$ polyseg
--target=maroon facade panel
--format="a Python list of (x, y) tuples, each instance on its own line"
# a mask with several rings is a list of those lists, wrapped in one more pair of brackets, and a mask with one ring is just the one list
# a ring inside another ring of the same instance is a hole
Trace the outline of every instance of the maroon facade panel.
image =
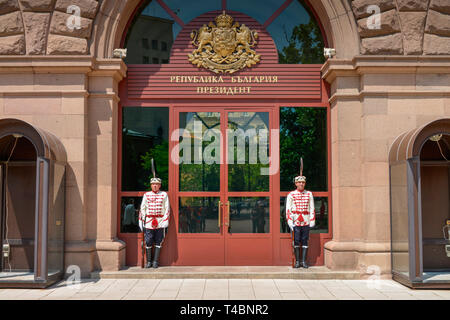
[(192, 43), (190, 34), (193, 30), (197, 30), (203, 25), (213, 21), (220, 11), (205, 14), (195, 19), (182, 29), (174, 42), (171, 53), (170, 64), (148, 65), (129, 65), (126, 83), (127, 99), (164, 99), (168, 97), (175, 98), (211, 98), (224, 97), (234, 99), (258, 98), (322, 100), (322, 90), (320, 65), (288, 65), (278, 64), (278, 54), (277, 49), (270, 35), (257, 21), (240, 13), (228, 12), (238, 22), (247, 26), (258, 33), (257, 45), (253, 48), (261, 57), (261, 61), (250, 69), (246, 68), (230, 75), (222, 73), (216, 74), (193, 65), (188, 61), (188, 57), (196, 48)]

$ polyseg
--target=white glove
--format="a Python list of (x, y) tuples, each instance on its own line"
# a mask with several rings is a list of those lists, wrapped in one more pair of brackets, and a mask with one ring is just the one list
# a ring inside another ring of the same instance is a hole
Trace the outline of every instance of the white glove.
[(310, 224), (310, 228), (313, 228), (315, 225), (315, 221), (311, 221)]
[(288, 221), (288, 225), (291, 231), (292, 233), (293, 231), (293, 225), (292, 221)]
[(139, 227), (142, 233), (143, 229), (143, 225), (142, 220), (139, 220)]

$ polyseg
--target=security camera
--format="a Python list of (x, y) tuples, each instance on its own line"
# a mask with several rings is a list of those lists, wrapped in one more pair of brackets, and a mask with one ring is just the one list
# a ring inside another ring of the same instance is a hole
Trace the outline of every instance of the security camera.
[(114, 49), (113, 54), (113, 58), (119, 58), (123, 59), (126, 58), (127, 54), (127, 49)]
[(333, 48), (324, 48), (324, 56), (327, 58), (331, 58), (335, 56), (336, 54), (336, 50)]

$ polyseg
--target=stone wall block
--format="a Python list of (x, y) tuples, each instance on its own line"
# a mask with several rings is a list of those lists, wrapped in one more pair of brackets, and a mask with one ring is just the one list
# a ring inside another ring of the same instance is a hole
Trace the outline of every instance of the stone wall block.
[(427, 55), (449, 55), (450, 51), (450, 37), (446, 37), (430, 34), (425, 34), (424, 37), (424, 54)]
[(87, 39), (91, 36), (92, 26), (92, 20), (85, 18), (80, 18), (81, 25), (80, 29), (75, 28), (72, 30), (67, 26), (67, 22), (72, 16), (72, 15), (64, 13), (58, 11), (54, 11), (50, 27), (50, 33), (55, 34), (65, 35), (73, 37), (85, 38)]
[(443, 36), (450, 36), (450, 15), (444, 14), (438, 12), (433, 10), (429, 10), (425, 30), (428, 33), (430, 33)]
[(45, 55), (47, 33), (48, 27), (50, 20), (50, 13), (46, 13), (24, 12), (23, 16), (25, 24), (26, 36), (26, 50), (27, 54), (34, 55)]
[(16, 11), (20, 9), (17, 0), (0, 0), (0, 14), (3, 14), (8, 13), (14, 11)]
[[(22, 95), (23, 96), (15, 95), (17, 96), (12, 96), (5, 100), (4, 113), (7, 115), (32, 115), (33, 117), (43, 115), (57, 115), (61, 113), (61, 98), (57, 96), (43, 96), (45, 95), (30, 97), (32, 96)], [(57, 132), (50, 130), (51, 133), (57, 134)]]
[(362, 115), (365, 116), (365, 115), (380, 114), (387, 114), (387, 97), (365, 97), (363, 101)]
[(342, 101), (338, 109), (337, 121), (338, 137), (339, 141), (360, 140), (361, 138), (361, 103), (358, 101)]
[(5, 37), (0, 37), (0, 55), (21, 55), (25, 54), (25, 37), (22, 33), (22, 35), (17, 35)]
[(23, 11), (40, 11), (49, 12), (53, 10), (55, 2), (55, 0), (19, 0), (22, 6)]
[(402, 25), (404, 41), (404, 48), (405, 54), (410, 55), (421, 55), (423, 51), (422, 45), (423, 43), (423, 37), (425, 25), (426, 12), (400, 12), (401, 25)]
[(392, 0), (354, 0), (352, 3), (352, 9), (356, 18), (358, 19), (366, 17), (373, 15), (373, 12), (367, 12), (368, 7), (372, 5), (377, 5), (380, 9), (381, 13), (382, 12), (392, 9), (396, 7), (394, 1)]
[(12, 13), (5, 14), (1, 16), (0, 17), (0, 36), (6, 36), (20, 34), (24, 32), (22, 17), (22, 16), (20, 11), (12, 12)]
[(450, 14), (450, 1), (448, 0), (431, 0), (430, 9), (432, 9), (443, 13)]
[(398, 7), (399, 11), (427, 11), (429, 3), (429, 0), (397, 0)]
[(99, 5), (98, 1), (94, 0), (57, 0), (56, 2), (55, 9), (62, 12), (67, 13), (67, 8), (72, 5), (74, 5), (78, 6), (81, 10), (81, 16), (86, 18), (93, 19), (95, 18)]
[[(416, 76), (416, 90), (421, 91), (439, 91), (443, 93), (446, 92), (450, 92), (450, 74), (444, 73), (418, 73)], [(429, 105), (436, 105), (436, 101), (432, 103), (429, 103)], [(424, 108), (424, 103), (420, 105)], [(426, 100), (424, 99), (421, 101), (425, 102)]]
[(396, 10), (391, 10), (381, 14), (381, 24), (380, 28), (370, 29), (371, 25), (367, 23), (370, 18), (358, 20), (358, 30), (361, 37), (372, 37), (390, 34), (400, 32), (400, 26), (399, 21)]
[(401, 32), (396, 34), (378, 37), (362, 39), (361, 44), (361, 48), (362, 54), (369, 55), (380, 55), (384, 54), (393, 55), (399, 55), (403, 54), (403, 40)]
[(47, 53), (49, 55), (76, 55), (78, 54), (83, 55), (88, 53), (87, 40), (78, 38), (65, 36), (57, 35), (50, 34), (48, 38)]
[(395, 73), (391, 74), (387, 73), (372, 73), (374, 74), (366, 73), (361, 78), (362, 86), (362, 90), (368, 92), (372, 92), (376, 91), (381, 92), (385, 92), (386, 96), (389, 94), (389, 91), (394, 91), (415, 90), (416, 86), (416, 78), (415, 74), (411, 73)]

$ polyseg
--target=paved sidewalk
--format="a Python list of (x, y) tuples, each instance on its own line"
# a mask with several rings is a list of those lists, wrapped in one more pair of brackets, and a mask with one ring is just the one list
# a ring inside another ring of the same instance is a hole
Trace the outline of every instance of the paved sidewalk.
[(307, 269), (301, 268), (296, 270), (290, 266), (166, 266), (156, 269), (144, 269), (140, 267), (127, 267), (117, 271), (96, 271), (91, 273), (91, 279), (230, 279), (296, 279), (333, 280), (356, 280), (360, 279), (360, 272), (355, 270), (353, 271), (339, 271), (331, 270), (324, 266), (314, 266)]
[(401, 300), (405, 299), (424, 300), (450, 300), (450, 290), (412, 290), (392, 280), (379, 280), (375, 281), (365, 280), (304, 280), (282, 279), (96, 279), (84, 279), (77, 285), (69, 284), (63, 281), (47, 289), (0, 289), (0, 300), (59, 300), (80, 299), (99, 300), (143, 300), (148, 299), (155, 300), (159, 299), (166, 300), (269, 300), (273, 299), (278, 300), (286, 299), (291, 300)]

